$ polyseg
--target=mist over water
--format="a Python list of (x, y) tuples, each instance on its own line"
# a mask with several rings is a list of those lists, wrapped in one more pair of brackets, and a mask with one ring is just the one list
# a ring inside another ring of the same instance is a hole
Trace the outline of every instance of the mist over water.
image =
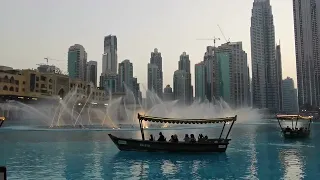
[(147, 91), (147, 97), (142, 100), (135, 98), (133, 92), (128, 88), (125, 89), (126, 95), (121, 97), (117, 97), (110, 92), (109, 99), (103, 102), (95, 102), (92, 93), (86, 94), (78, 93), (77, 87), (68, 93), (64, 98), (54, 97), (55, 100), (50, 102), (44, 101), (35, 102), (30, 104), (26, 104), (16, 101), (10, 101), (0, 104), (0, 116), (7, 116), (9, 121), (5, 123), (5, 126), (41, 126), (53, 128), (61, 127), (65, 126), (70, 127), (94, 127), (117, 128), (123, 125), (132, 126), (138, 125), (137, 113), (150, 116), (187, 119), (198, 118), (217, 118), (233, 116), (237, 115), (237, 123), (247, 123), (259, 121), (262, 117), (261, 111), (250, 107), (233, 109), (222, 99), (212, 102), (204, 101), (206, 102), (195, 101), (190, 105), (182, 105), (176, 101), (171, 101), (163, 102), (154, 92)]

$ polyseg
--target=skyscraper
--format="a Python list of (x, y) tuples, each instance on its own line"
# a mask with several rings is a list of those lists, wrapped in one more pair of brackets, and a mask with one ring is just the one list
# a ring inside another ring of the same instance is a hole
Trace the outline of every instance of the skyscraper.
[(292, 78), (288, 77), (282, 81), (283, 85), (283, 111), (286, 113), (298, 113), (297, 96), (296, 91), (294, 87), (294, 82)]
[(96, 88), (97, 86), (97, 62), (95, 61), (89, 61), (87, 64), (87, 80), (88, 82), (92, 82)]
[(207, 100), (206, 93), (206, 88), (205, 90), (206, 84), (206, 74), (205, 65), (203, 61), (202, 62), (195, 64), (195, 97), (197, 100), (204, 101), (206, 98)]
[(190, 102), (189, 92), (188, 88), (190, 88), (190, 84), (187, 82), (189, 82), (188, 78), (188, 74), (186, 71), (182, 70), (177, 70), (174, 72), (173, 81), (173, 88), (174, 98), (175, 100), (179, 100), (179, 103), (186, 105), (187, 104)]
[(153, 91), (161, 98), (162, 98), (163, 86), (163, 79), (162, 64), (162, 60), (161, 53), (157, 51), (159, 50), (156, 48), (155, 47), (154, 52), (151, 52), (151, 55), (150, 62), (148, 65), (148, 90)]
[(127, 59), (119, 63), (119, 71), (118, 69), (119, 75), (118, 74), (119, 82), (119, 88), (121, 92), (126, 92), (126, 88), (127, 88), (131, 91), (133, 91), (133, 66), (131, 62)]
[[(185, 52), (184, 52), (180, 55), (180, 59), (178, 63), (179, 71), (177, 71), (177, 76), (176, 80), (179, 79), (184, 79), (185, 81), (183, 87), (184, 85), (184, 100), (185, 104), (189, 104), (192, 102), (193, 98), (193, 87), (191, 84), (191, 79), (190, 66), (190, 62), (189, 55)], [(180, 71), (184, 71), (186, 73), (181, 73)], [(175, 90), (175, 85), (174, 88)]]
[(208, 46), (204, 55), (204, 61), (206, 72), (206, 82), (205, 89), (206, 99), (209, 99), (207, 100), (212, 101), (213, 99), (213, 97), (218, 97), (220, 96), (219, 91), (219, 87), (216, 85), (219, 83), (218, 74), (218, 63), (215, 57), (214, 51), (214, 47), (210, 46)]
[(83, 46), (79, 44), (74, 44), (76, 45), (71, 46), (68, 51), (68, 73), (70, 78), (83, 80), (84, 82), (86, 79), (87, 61), (87, 54)]
[(113, 93), (120, 92), (119, 86), (120, 86), (118, 75), (119, 74), (111, 73), (107, 73), (107, 74), (100, 76), (100, 87), (103, 87), (107, 94), (108, 93)]
[[(134, 95), (134, 96), (136, 99), (137, 101), (139, 98), (140, 103), (142, 99), (140, 89), (140, 83), (139, 85), (138, 81), (136, 77), (133, 77), (133, 81), (132, 85), (133, 83), (132, 91)], [(137, 104), (139, 103), (137, 102), (136, 102)]]
[(320, 25), (320, 0), (293, 0), (294, 23), (295, 37), (296, 61), (297, 74), (298, 96), (299, 106), (308, 105), (316, 106), (316, 107), (320, 106), (320, 43), (319, 38), (320, 34), (320, 30), (318, 25)]
[(268, 108), (270, 111), (275, 112), (279, 111), (279, 95), (278, 88), (277, 65), (275, 51), (275, 36), (273, 18), (272, 9), (270, 4), (270, 0), (254, 0), (253, 4), (250, 30), (251, 42), (252, 73), (253, 106), (257, 108)]
[(223, 52), (216, 52), (215, 56), (217, 60), (218, 64), (218, 70), (219, 84), (217, 84), (220, 90), (219, 89), (220, 94), (219, 97), (223, 99), (225, 101), (230, 104), (234, 102), (231, 102), (232, 98), (231, 91), (232, 86), (231, 85), (232, 75), (232, 71), (230, 71), (230, 67), (232, 67), (232, 59), (230, 52), (226, 51), (225, 52), (221, 51)]
[(164, 89), (163, 97), (163, 101), (170, 101), (174, 100), (172, 87), (171, 89), (170, 85), (167, 85)]
[(112, 35), (109, 35), (104, 38), (104, 51), (102, 61), (102, 74), (111, 73), (116, 74), (117, 72), (117, 62), (118, 64), (117, 55), (117, 37)]
[(190, 73), (190, 61), (188, 53), (187, 55), (186, 52), (183, 52), (180, 56), (179, 65), (178, 63), (179, 70), (183, 70), (187, 72), (188, 73)]
[(283, 94), (282, 90), (283, 92), (282, 85), (282, 65), (281, 52), (280, 41), (278, 46), (277, 44), (276, 47), (276, 56), (277, 70), (277, 74), (276, 78), (277, 77), (278, 87), (278, 91), (279, 97), (278, 95), (279, 105), (279, 111), (282, 111), (283, 105)]
[(217, 66), (218, 68), (216, 71), (216, 76), (219, 80), (217, 84), (215, 85), (219, 87), (219, 96), (223, 98), (226, 101), (232, 106), (236, 107), (245, 107), (250, 105), (250, 84), (249, 80), (250, 78), (249, 74), (249, 70), (247, 62), (247, 53), (243, 50), (242, 46), (242, 42), (230, 42), (220, 45), (215, 51), (215, 58), (218, 64)]
[(148, 79), (148, 90), (154, 92), (159, 96), (158, 94), (159, 92), (159, 69), (157, 65), (155, 64), (148, 63), (147, 67), (148, 71), (147, 70), (148, 76), (147, 75)]

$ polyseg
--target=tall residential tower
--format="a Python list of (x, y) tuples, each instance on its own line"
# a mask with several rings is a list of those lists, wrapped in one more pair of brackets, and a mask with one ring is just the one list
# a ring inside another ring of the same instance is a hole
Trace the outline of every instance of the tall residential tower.
[(319, 39), (320, 35), (320, 0), (293, 0), (294, 23), (295, 37), (296, 61), (297, 76), (298, 94), (298, 101), (300, 107), (304, 105), (320, 106), (320, 43)]
[(163, 86), (163, 79), (162, 64), (162, 60), (161, 53), (157, 51), (159, 50), (156, 48), (155, 47), (154, 52), (151, 52), (151, 55), (150, 62), (148, 65), (148, 76), (147, 74), (148, 80), (148, 90), (153, 91), (161, 98), (162, 98)]
[(109, 35), (104, 38), (104, 51), (102, 61), (102, 74), (110, 73), (115, 74), (117, 73), (117, 65), (118, 61), (117, 52), (117, 37), (112, 35)]
[(94, 84), (95, 87), (97, 87), (97, 62), (95, 61), (89, 61), (87, 64), (87, 80), (90, 84), (90, 82)]
[(253, 4), (250, 30), (251, 42), (252, 73), (252, 83), (253, 103), (253, 107), (258, 108), (267, 108), (273, 112), (278, 112), (280, 107), (279, 102), (279, 86), (277, 68), (278, 65), (276, 61), (275, 44), (275, 34), (273, 18), (272, 9), (270, 4), (270, 0), (254, 0)]
[(79, 44), (74, 44), (76, 45), (71, 46), (68, 51), (68, 73), (70, 78), (84, 80), (82, 81), (86, 81), (87, 60), (87, 54), (83, 46)]

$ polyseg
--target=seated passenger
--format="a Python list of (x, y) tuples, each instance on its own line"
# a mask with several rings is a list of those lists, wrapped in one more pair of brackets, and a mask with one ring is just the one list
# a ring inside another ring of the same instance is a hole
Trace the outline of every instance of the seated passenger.
[(159, 134), (158, 142), (159, 141), (166, 141), (166, 139), (163, 135), (161, 131)]
[(150, 141), (154, 141), (153, 135), (151, 133), (149, 140)]
[(169, 141), (170, 142), (174, 142), (174, 136), (172, 134), (171, 137)]
[(185, 134), (184, 142), (185, 141), (186, 142), (190, 142), (190, 138), (189, 138), (188, 134)]
[(174, 140), (173, 138), (174, 141), (172, 142), (179, 142), (178, 137), (175, 133), (173, 136)]
[(204, 140), (202, 139), (204, 138), (202, 134), (199, 134), (198, 139), (198, 141)]
[(196, 138), (195, 140), (194, 134), (191, 134), (190, 141), (192, 143), (196, 142)]
[(285, 130), (286, 131), (291, 131), (291, 129), (288, 125)]
[(208, 136), (206, 135), (204, 138), (204, 140), (208, 140)]

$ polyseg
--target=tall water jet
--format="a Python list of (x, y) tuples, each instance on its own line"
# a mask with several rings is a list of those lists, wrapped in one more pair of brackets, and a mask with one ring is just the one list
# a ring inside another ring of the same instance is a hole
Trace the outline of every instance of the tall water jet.
[[(83, 110), (86, 106), (91, 97), (92, 93), (92, 92), (91, 88), (89, 91), (89, 95), (86, 100), (82, 108), (79, 113), (79, 114), (74, 124), (75, 127), (76, 125)], [(82, 122), (80, 125), (83, 127), (83, 126)]]

